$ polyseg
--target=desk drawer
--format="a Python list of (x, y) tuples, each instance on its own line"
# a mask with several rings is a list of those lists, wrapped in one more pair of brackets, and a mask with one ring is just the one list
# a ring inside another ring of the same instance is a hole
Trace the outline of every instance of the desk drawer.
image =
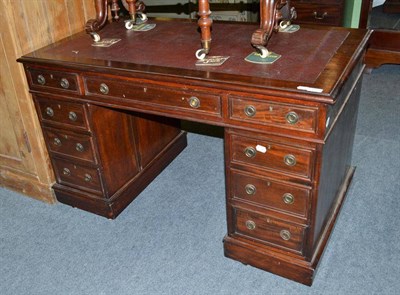
[(256, 213), (237, 208), (234, 208), (235, 232), (247, 238), (254, 239), (254, 238), (262, 242), (265, 242), (291, 249), (297, 252), (302, 252), (305, 232), (305, 226), (298, 225), (293, 223), (289, 223), (285, 221), (273, 218), (269, 216)]
[(81, 135), (58, 130), (47, 128), (43, 129), (49, 151), (52, 153), (56, 153), (62, 156), (75, 158), (95, 164), (97, 164), (97, 160), (95, 156), (93, 145), (93, 139), (89, 136)]
[(231, 171), (232, 197), (244, 201), (253, 203), (259, 206), (268, 207), (300, 216), (306, 219), (308, 210), (310, 191), (309, 189), (291, 185), (287, 183), (280, 182), (276, 180), (257, 177), (232, 171)]
[(88, 127), (85, 110), (83, 104), (69, 102), (63, 101), (51, 100), (40, 97), (36, 97), (37, 106), (37, 110), (39, 117), (42, 122), (65, 127), (66, 126), (72, 127), (76, 127), (87, 130)]
[(78, 85), (78, 75), (74, 73), (54, 71), (45, 69), (33, 68), (28, 68), (27, 71), (28, 75), (28, 79), (29, 85), (31, 89), (40, 90), (58, 90), (63, 92), (74, 93), (79, 94), (80, 92)]
[(86, 95), (94, 95), (106, 98), (116, 98), (125, 102), (134, 101), (139, 104), (142, 104), (146, 107), (155, 107), (162, 108), (163, 111), (168, 110), (176, 111), (178, 110), (185, 111), (185, 113), (195, 113), (217, 117), (221, 117), (221, 100), (220, 96), (189, 90), (178, 91), (160, 86), (152, 85), (140, 85), (125, 81), (90, 78), (84, 78)]
[(288, 173), (311, 179), (311, 176), (313, 164), (313, 152), (309, 150), (276, 143), (271, 141), (261, 140), (236, 135), (232, 135), (231, 140), (231, 159), (232, 163), (235, 163), (255, 166), (262, 169), (271, 170), (279, 172)]
[(230, 111), (230, 119), (260, 124), (288, 128), (292, 129), (310, 131), (316, 134), (317, 118), (317, 108), (307, 108), (294, 105), (269, 102), (238, 97), (229, 97)]
[(296, 8), (297, 14), (297, 19), (292, 22), (297, 23), (303, 23), (324, 25), (341, 26), (342, 24), (342, 15), (343, 13), (341, 5), (337, 5), (333, 4), (329, 5), (325, 5), (316, 3), (298, 3), (296, 2), (291, 4)]
[(77, 188), (83, 190), (95, 192), (101, 195), (102, 191), (100, 172), (99, 169), (87, 167), (82, 165), (78, 165), (66, 160), (52, 158), (52, 162), (53, 160), (54, 169), (57, 179), (60, 184), (66, 185)]

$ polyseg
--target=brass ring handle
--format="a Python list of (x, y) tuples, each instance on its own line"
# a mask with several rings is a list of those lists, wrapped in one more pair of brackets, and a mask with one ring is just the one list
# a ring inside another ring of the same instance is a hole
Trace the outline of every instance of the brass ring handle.
[(83, 152), (84, 151), (84, 147), (81, 143), (77, 143), (76, 146), (76, 150), (79, 152)]
[(291, 233), (287, 230), (281, 230), (280, 233), (281, 238), (286, 241), (290, 240), (291, 238)]
[(288, 193), (285, 193), (282, 197), (284, 203), (290, 205), (294, 203), (295, 199), (295, 198), (292, 194)]
[(318, 15), (318, 12), (314, 11), (313, 14), (315, 19), (319, 20), (323, 20), (328, 14), (329, 13), (325, 12), (321, 15)]
[(297, 113), (292, 111), (292, 112), (287, 113), (285, 118), (288, 123), (293, 125), (294, 124), (298, 123), (299, 119), (299, 117)]
[(255, 148), (251, 147), (246, 147), (246, 149), (244, 151), (245, 155), (249, 158), (253, 158), (255, 157), (257, 153)]
[(60, 82), (60, 86), (65, 89), (68, 89), (70, 85), (68, 80), (66, 78), (62, 78)]
[(46, 81), (43, 75), (38, 75), (37, 77), (37, 81), (40, 85), (44, 85), (46, 82)]
[(250, 230), (255, 230), (256, 226), (256, 223), (255, 222), (251, 220), (247, 220), (245, 224), (246, 224), (246, 228)]
[(293, 155), (289, 154), (284, 157), (284, 163), (288, 166), (295, 166), (297, 162), (296, 157)]
[(248, 196), (249, 195), (255, 195), (256, 191), (256, 186), (255, 186), (252, 184), (248, 184), (245, 186), (245, 190)]
[(92, 180), (92, 176), (91, 175), (86, 173), (84, 176), (85, 183), (86, 182), (91, 182)]
[(63, 168), (63, 174), (66, 176), (70, 176), (71, 175), (71, 171), (67, 168)]
[(190, 107), (195, 108), (196, 108), (196, 109), (200, 107), (200, 99), (196, 97), (193, 96), (189, 98), (189, 103)]
[(254, 117), (256, 114), (256, 108), (254, 106), (250, 105), (249, 105), (245, 107), (244, 111), (246, 116), (249, 117)]
[(76, 113), (71, 111), (68, 116), (70, 120), (75, 122), (76, 121), (78, 117)]
[(53, 117), (54, 115), (54, 111), (51, 107), (47, 107), (45, 111), (46, 113), (49, 117)]
[(101, 93), (105, 95), (109, 93), (109, 87), (106, 85), (108, 84), (102, 83), (101, 82), (100, 87), (99, 89)]
[(53, 144), (56, 146), (61, 146), (62, 144), (61, 140), (60, 139), (56, 137), (55, 139), (54, 137)]

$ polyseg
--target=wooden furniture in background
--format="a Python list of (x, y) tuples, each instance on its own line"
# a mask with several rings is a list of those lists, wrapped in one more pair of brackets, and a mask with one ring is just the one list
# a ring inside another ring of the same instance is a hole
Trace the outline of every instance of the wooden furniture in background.
[(82, 0), (60, 1), (52, 0), (20, 1), (0, 0), (0, 98), (1, 105), (0, 110), (0, 185), (38, 199), (51, 203), (55, 201), (51, 186), (54, 182), (54, 178), (40, 128), (39, 122), (31, 99), (22, 66), (15, 63), (16, 59), (22, 55), (71, 35), (83, 29), (86, 20), (95, 13), (93, 3)]
[[(113, 219), (185, 145), (185, 135), (177, 129), (176, 118), (225, 127), (226, 202), (228, 233), (223, 241), (226, 256), (311, 286), (320, 259), (338, 215), (354, 172), (351, 158), (363, 69), (363, 56), (369, 35), (368, 30), (351, 30), (321, 26), (308, 27), (304, 25), (297, 33), (273, 35), (269, 44), (272, 51), (283, 55), (275, 64), (259, 65), (246, 62), (244, 58), (253, 51), (249, 40), (257, 25), (217, 22), (213, 26), (213, 54), (231, 56), (221, 67), (197, 67), (194, 52), (199, 43), (198, 24), (191, 22), (156, 21), (156, 28), (146, 32), (127, 31), (118, 22), (107, 26), (102, 31), (104, 37), (122, 39), (110, 48), (96, 48), (87, 34), (83, 32), (56, 44), (23, 56), (19, 61), (23, 63), (57, 179), (54, 189), (60, 201)], [(120, 52), (133, 53), (124, 56)]]
[(291, 6), (295, 7), (297, 14), (297, 18), (294, 23), (307, 24), (329, 25), (331, 26), (342, 26), (346, 0), (291, 0)]

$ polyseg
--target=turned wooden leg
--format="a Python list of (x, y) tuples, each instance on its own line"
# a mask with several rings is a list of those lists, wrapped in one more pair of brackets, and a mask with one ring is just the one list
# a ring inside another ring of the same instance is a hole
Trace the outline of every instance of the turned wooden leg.
[(211, 14), (210, 8), (208, 0), (199, 0), (198, 9), (199, 9), (198, 13), (199, 17), (198, 24), (200, 28), (201, 32), (201, 39), (202, 49), (198, 50), (196, 53), (196, 57), (199, 59), (203, 59), (208, 54), (210, 50), (211, 38), (211, 33), (212, 19), (209, 17)]

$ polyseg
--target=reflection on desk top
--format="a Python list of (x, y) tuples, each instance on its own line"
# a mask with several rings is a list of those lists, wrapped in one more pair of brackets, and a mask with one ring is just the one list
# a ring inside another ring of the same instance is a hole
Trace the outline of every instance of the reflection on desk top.
[(153, 30), (140, 32), (126, 30), (122, 22), (109, 24), (101, 32), (101, 38), (117, 38), (122, 40), (110, 47), (95, 47), (91, 38), (83, 32), (36, 51), (23, 57), (21, 61), (38, 61), (73, 66), (107, 68), (107, 70), (119, 70), (146, 73), (156, 75), (176, 76), (218, 82), (231, 83), (264, 88), (292, 88), (295, 92), (298, 86), (305, 86), (323, 89), (323, 94), (330, 94), (362, 52), (369, 36), (367, 30), (355, 30), (340, 28), (303, 27), (295, 33), (275, 33), (268, 44), (268, 49), (283, 56), (273, 64), (264, 65), (245, 62), (245, 57), (255, 50), (250, 45), (251, 34), (256, 28), (255, 24), (232, 23), (213, 23), (210, 56), (231, 56), (222, 66), (204, 67), (196, 66), (195, 51), (200, 48), (200, 37), (197, 24), (193, 22), (149, 20), (157, 25)]

